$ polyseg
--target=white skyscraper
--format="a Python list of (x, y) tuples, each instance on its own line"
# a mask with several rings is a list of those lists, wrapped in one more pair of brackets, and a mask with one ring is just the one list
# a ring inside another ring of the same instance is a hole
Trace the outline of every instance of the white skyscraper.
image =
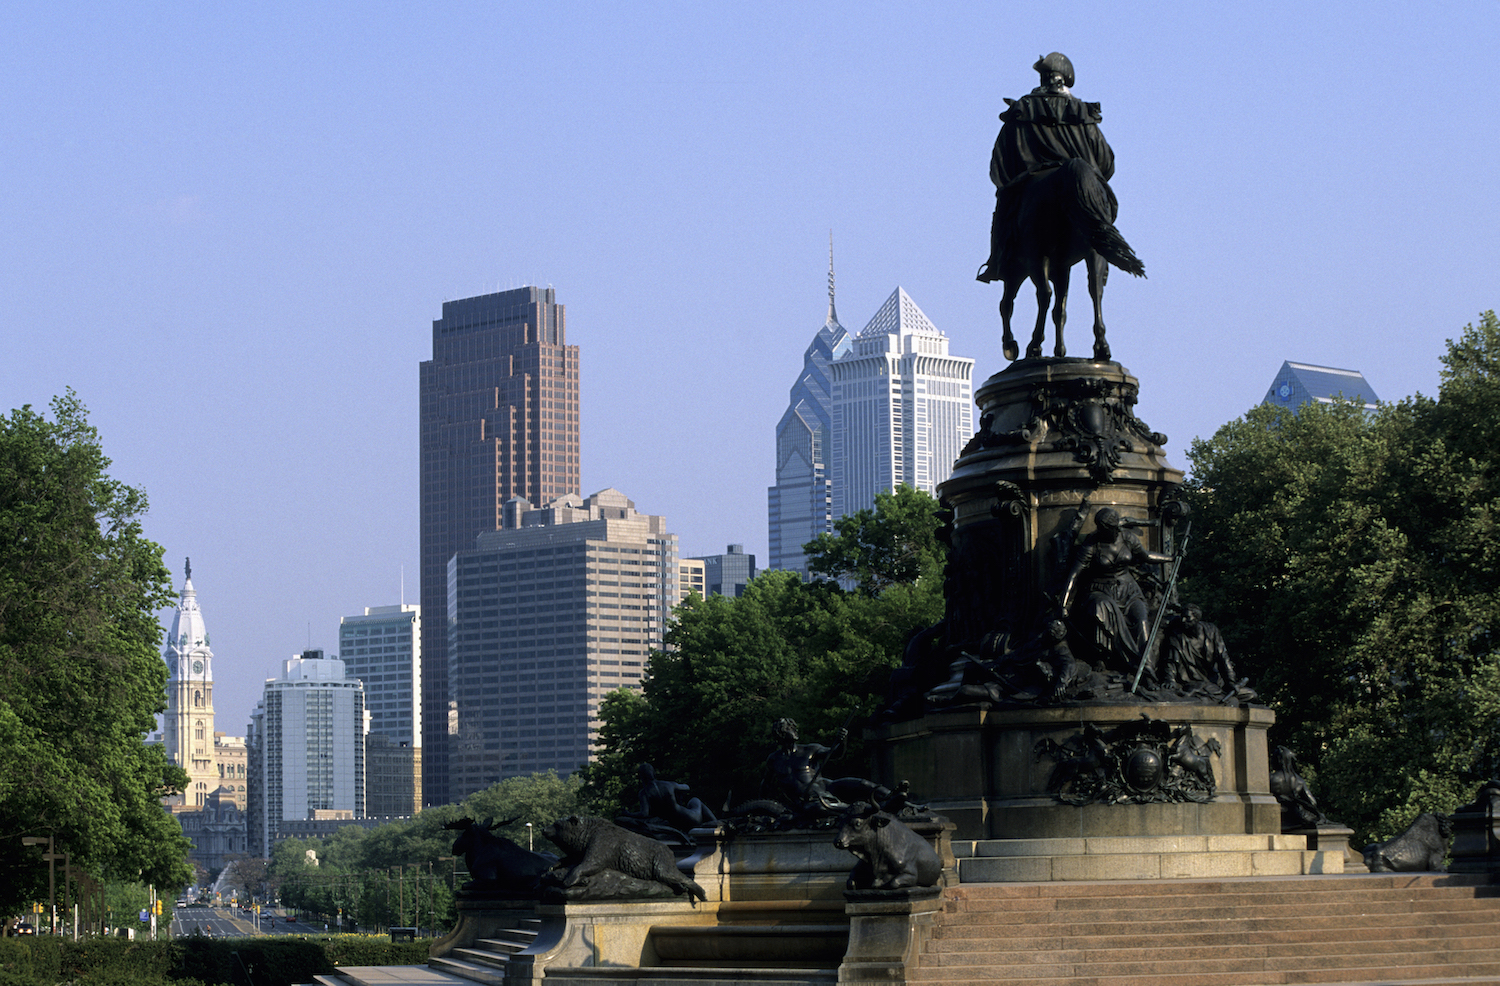
[(262, 702), (252, 715), (250, 733), (254, 774), (258, 774), (256, 797), (251, 798), (251, 848), (263, 852), (272, 845), (278, 822), (311, 818), (314, 812), (350, 812), (355, 819), (365, 815), (364, 695), (361, 681), (346, 677), (344, 661), (323, 656), (322, 650), (309, 650), (284, 662), (281, 678), (266, 680)]
[(930, 493), (951, 474), (952, 465), (973, 433), (972, 359), (949, 355), (947, 339), (899, 286), (854, 340), (850, 352), (828, 364), (831, 380), (832, 438), (830, 456), (834, 517), (871, 507), (877, 494), (903, 483)]

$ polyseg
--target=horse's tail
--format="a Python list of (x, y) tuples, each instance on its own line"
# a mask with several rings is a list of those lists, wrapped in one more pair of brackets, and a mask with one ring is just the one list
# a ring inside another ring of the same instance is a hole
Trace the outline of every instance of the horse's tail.
[(1117, 200), (1096, 169), (1079, 158), (1068, 163), (1076, 176), (1075, 187), (1076, 191), (1074, 220), (1085, 233), (1090, 246), (1114, 266), (1135, 276), (1145, 277), (1145, 267), (1113, 223), (1118, 209)]

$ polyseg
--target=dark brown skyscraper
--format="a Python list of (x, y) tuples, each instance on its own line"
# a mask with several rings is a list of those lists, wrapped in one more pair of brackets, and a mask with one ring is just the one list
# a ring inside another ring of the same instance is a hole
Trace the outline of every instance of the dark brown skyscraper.
[(442, 318), (433, 323), (433, 358), (420, 364), (420, 477), (422, 644), (423, 731), (423, 792), (425, 804), (448, 802), (449, 710), (447, 590), (447, 563), (456, 551), (472, 548), (478, 532), (501, 529), (503, 504), (515, 496), (541, 506), (562, 495), (580, 492), (578, 347), (566, 345), (564, 307), (556, 303), (554, 289), (527, 287), (443, 304)]

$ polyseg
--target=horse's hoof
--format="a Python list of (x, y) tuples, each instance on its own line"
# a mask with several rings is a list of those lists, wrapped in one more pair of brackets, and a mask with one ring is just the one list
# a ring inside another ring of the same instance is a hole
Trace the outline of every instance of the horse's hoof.
[(1065, 346), (1060, 343), (1055, 346), (1054, 356), (1058, 358), (1062, 358), (1066, 356), (1066, 351)]
[(1094, 359), (1097, 361), (1109, 361), (1111, 358), (1111, 352), (1109, 346), (1103, 343), (1098, 343), (1094, 348)]
[(1013, 340), (1006, 340), (1003, 344), (1003, 353), (1005, 358), (1009, 361), (1015, 361), (1019, 355), (1019, 348), (1017, 343)]
[(1040, 358), (1042, 354), (1040, 345), (1028, 346), (1026, 353), (1027, 358)]

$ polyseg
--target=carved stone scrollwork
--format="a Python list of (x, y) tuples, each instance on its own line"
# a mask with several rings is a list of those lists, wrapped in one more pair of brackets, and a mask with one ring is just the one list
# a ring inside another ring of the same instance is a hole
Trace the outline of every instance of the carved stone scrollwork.
[(1061, 744), (1045, 738), (1037, 742), (1033, 751), (1036, 762), (1045, 756), (1057, 761), (1048, 782), (1048, 791), (1059, 800), (1070, 804), (1132, 804), (1212, 801), (1216, 790), (1211, 757), (1223, 755), (1218, 739), (1198, 740), (1189, 725), (1179, 727), (1142, 715), (1140, 719), (1104, 732), (1087, 723), (1082, 731)]
[(1026, 505), (1025, 496), (1017, 484), (1003, 480), (995, 482), (994, 487), (996, 501), (990, 508), (991, 516), (996, 518), (1009, 517), (1014, 518), (1023, 516)]
[(1071, 451), (1077, 461), (1086, 465), (1096, 483), (1110, 482), (1122, 452), (1164, 446), (1168, 436), (1154, 431), (1132, 412), (1138, 396), (1138, 387), (1109, 380), (1084, 378), (1049, 382), (1033, 387), (1028, 397), (1029, 410), (1023, 425), (1000, 431), (999, 418), (990, 412), (981, 417), (979, 430), (964, 449), (963, 455), (983, 449), (1026, 444)]

